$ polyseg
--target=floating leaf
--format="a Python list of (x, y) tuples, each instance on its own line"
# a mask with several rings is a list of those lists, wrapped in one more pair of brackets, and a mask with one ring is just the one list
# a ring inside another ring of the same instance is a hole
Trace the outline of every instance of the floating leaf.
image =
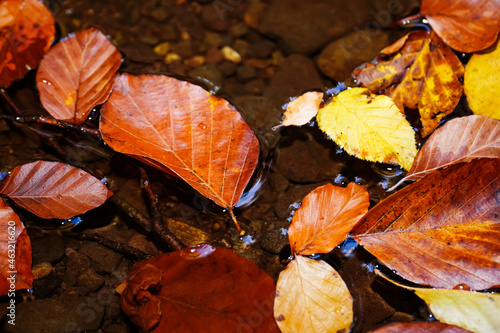
[(463, 92), (463, 87), (461, 81), (464, 71), (463, 65), (453, 52), (434, 32), (420, 31), (414, 31), (383, 51), (392, 53), (388, 60), (379, 59), (378, 65), (368, 64), (365, 68), (355, 71), (356, 78), (360, 84), (374, 93), (381, 92), (391, 97), (403, 113), (404, 106), (414, 109), (418, 108), (423, 126), (421, 133), (424, 137), (430, 134), (439, 124), (442, 118), (452, 112), (458, 103)]
[(347, 152), (359, 158), (371, 161), (395, 164), (400, 164), (404, 169), (409, 169), (417, 152), (413, 129), (389, 97), (378, 95), (373, 95), (365, 88), (353, 88), (342, 92), (333, 98), (331, 102), (320, 109), (317, 118), (319, 127)]
[[(21, 222), (18, 215), (0, 199), (0, 291), (0, 295), (6, 295), (15, 290), (24, 289), (31, 289), (33, 284), (33, 277), (31, 269), (32, 257), (31, 243), (24, 226)], [(10, 287), (15, 283), (15, 288)]]
[(275, 290), (272, 278), (247, 259), (241, 257), (231, 250), (202, 245), (198, 247), (186, 248), (180, 251), (161, 255), (144, 262), (137, 263), (130, 272), (126, 281), (116, 289), (122, 292), (121, 306), (130, 319), (145, 331), (152, 332), (279, 332), (273, 317), (273, 306)]
[(60, 162), (38, 161), (15, 167), (5, 180), (3, 185), (0, 189), (0, 193), (7, 196), (19, 205), (40, 217), (49, 219), (53, 218), (66, 219), (76, 215), (82, 214), (103, 204), (112, 194), (102, 182), (85, 171)]
[(326, 332), (348, 332), (353, 319), (352, 298), (344, 282), (338, 273), (324, 261), (317, 261), (299, 255), (279, 274), (274, 309), (274, 315), (279, 327), (282, 332), (311, 332), (315, 333)]
[(485, 51), (472, 56), (466, 67), (464, 78), (464, 89), (470, 107), (475, 114), (487, 116), (500, 120), (500, 102), (497, 91), (500, 84), (500, 78), (498, 74), (500, 71), (500, 45), (498, 42), (493, 46)]
[(41, 1), (37, 0), (10, 0), (0, 2), (0, 53), (1, 57), (0, 68), (0, 87), (7, 87), (15, 80), (23, 76), (31, 69), (37, 67), (44, 54), (49, 48), (55, 33), (54, 20), (51, 14)]
[(297, 98), (289, 103), (286, 110), (284, 114), (285, 118), (282, 123), (282, 124), (275, 127), (276, 128), (283, 126), (292, 126), (290, 125), (300, 126), (306, 124), (311, 121), (311, 119), (317, 115), (323, 96), (322, 92), (307, 92)]
[(255, 134), (243, 120), (238, 112), (226, 100), (215, 97), (196, 85), (169, 77), (157, 75), (149, 75), (133, 76), (126, 73), (116, 76), (113, 92), (101, 111), (100, 127), (103, 139), (114, 149), (145, 161), (154, 161), (154, 166), (171, 170), (203, 195), (233, 213), (232, 208), (239, 200), (257, 164), (259, 152), (259, 145)]
[(500, 1), (496, 0), (423, 0), (421, 6), (421, 14), (425, 15), (429, 23), (433, 29), (444, 41), (444, 42), (457, 51), (470, 53), (478, 51), (488, 47), (495, 42), (500, 28)]
[(316, 253), (328, 253), (345, 239), (352, 228), (368, 210), (369, 204), (369, 195), (365, 187), (354, 183), (349, 183), (346, 188), (339, 187), (329, 184), (319, 187), (310, 193), (303, 199), (301, 207), (295, 212), (288, 234), (292, 251), (297, 254), (308, 255)]
[(416, 323), (398, 323), (383, 327), (371, 332), (374, 333), (467, 333), (471, 331), (469, 331), (460, 327), (453, 325), (449, 325), (444, 323), (436, 322), (420, 322)]
[(500, 284), (500, 227), (499, 210), (500, 176), (500, 159), (476, 159), (467, 163), (455, 164), (443, 170), (436, 171), (385, 199), (367, 213), (353, 229), (355, 239), (377, 258), (404, 278), (416, 283), (446, 288), (451, 288), (463, 283), (476, 290), (482, 290)]
[(40, 93), (40, 99), (44, 107), (54, 118), (76, 124), (81, 124), (86, 120), (94, 106), (105, 102), (111, 91), (114, 76), (121, 63), (121, 55), (115, 47), (102, 32), (94, 28), (87, 28), (69, 36), (58, 43), (44, 56), (37, 73), (37, 87)]

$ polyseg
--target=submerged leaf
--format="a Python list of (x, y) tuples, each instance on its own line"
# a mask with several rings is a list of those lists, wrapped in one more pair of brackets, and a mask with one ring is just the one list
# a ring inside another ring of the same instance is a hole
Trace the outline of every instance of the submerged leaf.
[(415, 323), (398, 323), (383, 327), (371, 332), (372, 333), (470, 333), (470, 331), (455, 325), (451, 325), (439, 322), (419, 322)]

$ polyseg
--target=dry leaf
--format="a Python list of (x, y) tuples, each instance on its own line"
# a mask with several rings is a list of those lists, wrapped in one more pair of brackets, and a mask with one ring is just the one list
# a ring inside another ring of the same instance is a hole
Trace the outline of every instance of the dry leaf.
[(464, 79), (464, 89), (470, 107), (475, 114), (492, 117), (496, 119), (500, 119), (500, 100), (498, 97), (498, 88), (500, 85), (500, 45), (498, 42), (493, 46), (485, 51), (472, 56), (466, 67)]
[(311, 119), (317, 115), (323, 96), (322, 92), (307, 92), (297, 98), (289, 103), (286, 110), (284, 114), (285, 118), (281, 125), (275, 126), (273, 129), (283, 126), (292, 126), (290, 125), (300, 126), (306, 124), (311, 121)]
[(41, 62), (37, 75), (37, 85), (40, 95), (40, 99), (44, 107), (54, 118), (76, 124), (81, 124), (87, 119), (93, 107), (104, 102), (108, 97), (111, 91), (114, 76), (121, 63), (121, 55), (115, 47), (102, 32), (94, 28), (87, 28), (69, 36), (61, 41), (48, 51)]
[(332, 98), (331, 102), (320, 109), (317, 118), (319, 127), (334, 141), (352, 155), (369, 161), (398, 164), (405, 169), (409, 169), (417, 152), (414, 133), (413, 129), (390, 98), (382, 95), (373, 95), (365, 88), (353, 88), (342, 92)]
[(308, 332), (314, 333), (327, 332), (348, 332), (353, 319), (352, 298), (343, 280), (333, 268), (324, 261), (317, 261), (299, 255), (279, 274), (274, 309), (274, 315), (281, 332), (295, 332), (299, 333)]
[(356, 78), (360, 84), (374, 93), (381, 92), (391, 97), (403, 113), (404, 106), (414, 109), (418, 108), (423, 126), (421, 133), (423, 137), (429, 135), (439, 124), (442, 118), (452, 112), (458, 103), (463, 92), (463, 87), (461, 81), (464, 69), (460, 61), (450, 48), (433, 32), (421, 31), (416, 31), (410, 33), (392, 46), (383, 50), (391, 53), (390, 58), (386, 60), (380, 59), (377, 65), (369, 64), (365, 68), (355, 71)]
[(404, 278), (416, 283), (445, 288), (452, 288), (463, 283), (475, 290), (482, 290), (500, 284), (500, 221), (499, 217), (500, 169), (500, 159), (475, 159), (467, 163), (455, 164), (443, 170), (436, 171), (390, 196), (369, 211), (353, 229), (355, 239), (377, 258)]
[(420, 322), (416, 323), (398, 323), (383, 327), (371, 332), (372, 333), (467, 333), (471, 331), (469, 331), (463, 328), (453, 325), (449, 325), (444, 323), (436, 322)]
[(319, 187), (310, 193), (303, 199), (301, 207), (295, 213), (288, 232), (291, 247), (293, 253), (307, 255), (318, 253), (328, 253), (345, 239), (352, 228), (368, 210), (369, 204), (369, 195), (365, 187), (354, 183), (349, 183), (346, 188), (339, 187), (329, 184)]

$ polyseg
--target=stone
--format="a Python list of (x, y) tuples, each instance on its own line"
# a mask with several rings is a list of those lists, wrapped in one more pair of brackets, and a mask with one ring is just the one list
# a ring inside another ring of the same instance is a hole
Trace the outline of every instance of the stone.
[(157, 7), (150, 12), (150, 16), (155, 20), (159, 22), (163, 22), (169, 17), (170, 13), (163, 7)]
[(63, 284), (63, 288), (67, 289), (75, 285), (77, 277), (79, 274), (88, 269), (89, 269), (92, 263), (89, 257), (70, 248), (68, 248), (66, 252), (66, 270), (64, 274)]
[(102, 245), (95, 242), (83, 241), (79, 249), (80, 253), (87, 256), (91, 259), (96, 272), (106, 274), (111, 274), (121, 260), (122, 255)]
[(128, 245), (144, 252), (153, 256), (159, 255), (159, 251), (155, 244), (150, 240), (149, 240), (147, 236), (137, 233), (139, 234), (135, 234), (128, 242)]
[(51, 274), (53, 271), (53, 266), (48, 262), (43, 262), (32, 266), (32, 269), (33, 279), (36, 280), (44, 278)]
[(329, 0), (313, 0), (309, 1), (297, 0), (272, 0), (264, 13), (259, 25), (259, 31), (272, 38), (276, 38), (282, 42), (287, 50), (291, 53), (295, 52), (305, 54), (311, 54), (330, 41), (347, 33), (355, 27), (371, 20), (370, 14), (371, 6), (368, 0), (333, 1)]
[(222, 63), (217, 66), (218, 70), (226, 77), (228, 77), (234, 74), (236, 70), (237, 66), (237, 64), (227, 61), (223, 61)]
[(89, 293), (97, 290), (103, 285), (105, 280), (103, 276), (96, 273), (94, 269), (90, 268), (82, 273), (77, 277), (77, 281), (78, 289), (83, 296)]
[(33, 238), (31, 243), (32, 249), (32, 264), (35, 265), (44, 262), (48, 262), (52, 264), (56, 264), (58, 262), (63, 258), (64, 254), (64, 241), (61, 237), (54, 235), (50, 235), (39, 238)]
[(188, 76), (194, 79), (199, 82), (207, 89), (213, 93), (215, 93), (219, 91), (222, 84), (222, 76), (216, 66), (212, 64), (206, 64), (196, 68), (189, 72)]
[(237, 51), (232, 48), (228, 46), (224, 46), (221, 50), (222, 53), (225, 59), (229, 61), (234, 63), (238, 63), (242, 61), (241, 56)]
[(232, 36), (238, 38), (236, 37), (240, 37), (244, 35), (248, 32), (248, 26), (243, 22), (238, 22), (230, 27), (229, 31)]
[(238, 67), (236, 73), (237, 73), (237, 77), (240, 82), (246, 82), (256, 77), (256, 71), (254, 67), (244, 66), (246, 65), (242, 66)]
[(263, 79), (255, 79), (246, 83), (244, 87), (245, 91), (247, 94), (256, 95), (261, 95), (265, 89), (266, 85)]
[(36, 298), (44, 298), (48, 297), (62, 284), (63, 280), (60, 274), (51, 274), (44, 278), (37, 280), (33, 281), (33, 293)]
[(215, 4), (208, 4), (203, 6), (202, 13), (201, 12), (202, 21), (203, 25), (209, 29), (217, 31), (225, 31), (228, 27), (228, 21), (222, 14)]
[(304, 185), (296, 184), (290, 185), (286, 191), (277, 194), (277, 202), (274, 208), (274, 211), (277, 218), (288, 221), (288, 225), (291, 221), (291, 215), (299, 208), (303, 198), (309, 193), (316, 188), (330, 182), (326, 182), (311, 184)]
[(272, 53), (276, 48), (276, 44), (270, 40), (264, 39), (259, 40), (259, 41), (252, 43), (250, 47), (249, 54), (251, 57), (260, 58), (269, 58), (272, 54)]

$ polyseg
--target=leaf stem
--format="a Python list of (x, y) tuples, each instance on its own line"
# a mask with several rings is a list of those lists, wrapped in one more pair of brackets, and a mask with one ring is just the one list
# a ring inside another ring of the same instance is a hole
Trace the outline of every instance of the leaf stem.
[(233, 209), (231, 207), (227, 207), (227, 208), (229, 211), (230, 215), (238, 230), (240, 236), (242, 236), (246, 233), (245, 232), (241, 227), (235, 216)]
[(4, 89), (0, 89), (0, 95), (6, 102), (9, 105), (13, 112), (19, 115), (21, 114), (19, 110), (15, 104), (9, 96)]

